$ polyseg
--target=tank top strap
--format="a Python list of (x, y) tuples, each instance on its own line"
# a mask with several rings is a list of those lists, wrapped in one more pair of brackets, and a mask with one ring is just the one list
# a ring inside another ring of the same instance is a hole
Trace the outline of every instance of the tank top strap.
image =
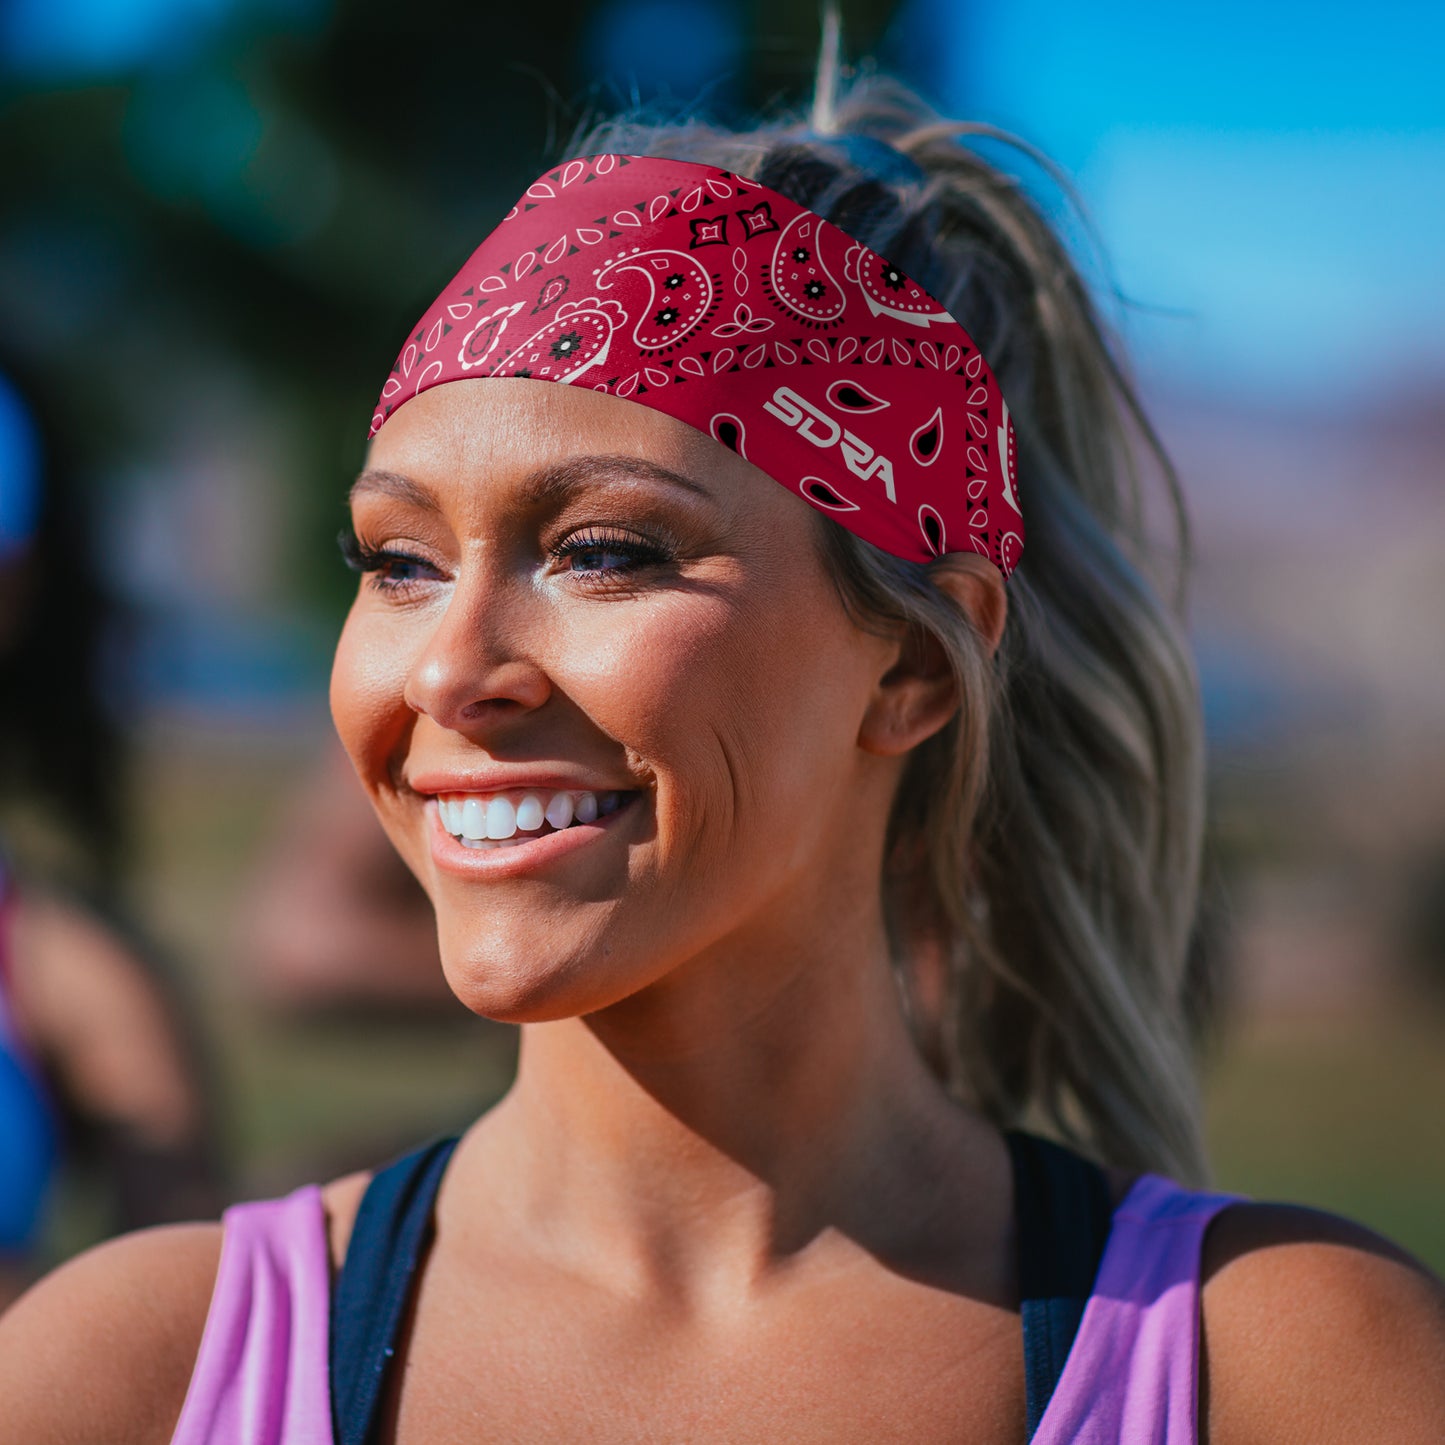
[(232, 1206), (223, 1216), (224, 1234), (216, 1282), (199, 1352), (171, 1445), (332, 1445), (328, 1376), (329, 1251), (325, 1216), (319, 1189), (312, 1184), (281, 1199)]
[(433, 1231), (433, 1208), (443, 1175), (458, 1140), (445, 1136), (406, 1155), (375, 1173), (360, 1203), (332, 1297), (331, 1334), (331, 1397), (336, 1445), (368, 1445), (375, 1437), (385, 1385), (420, 1261)]
[(1063, 1371), (1097, 1274), (1111, 1222), (1112, 1200), (1106, 1176), (1097, 1164), (1054, 1142), (1020, 1131), (1005, 1131), (1013, 1171), (1017, 1261), (1026, 1386), (1026, 1440), (1032, 1440)]
[(1141, 1175), (1116, 1210), (1094, 1288), (1083, 1313), (1073, 1348), (1034, 1439), (1034, 1445), (1097, 1445), (1125, 1440), (1146, 1445), (1196, 1445), (1201, 1251), (1206, 1230), (1221, 1211), (1240, 1200), (1234, 1196), (1189, 1190), (1159, 1176)]

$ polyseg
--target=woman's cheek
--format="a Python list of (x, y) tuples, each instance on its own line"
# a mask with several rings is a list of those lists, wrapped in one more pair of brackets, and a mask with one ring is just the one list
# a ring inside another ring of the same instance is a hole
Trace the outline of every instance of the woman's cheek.
[(340, 739), (368, 787), (385, 775), (393, 752), (412, 717), (405, 701), (405, 688), (408, 671), (407, 638), (368, 612), (359, 601), (348, 617), (337, 648), (331, 676), (330, 698), (333, 720)]
[(567, 690), (602, 731), (648, 757), (672, 754), (696, 739), (700, 725), (706, 734), (725, 700), (735, 693), (740, 656), (748, 650), (739, 645), (737, 609), (723, 598), (684, 594), (665, 597), (616, 619), (607, 618), (571, 629), (557, 668)]
[(622, 743), (654, 778), (662, 857), (680, 851), (707, 872), (748, 838), (773, 826), (772, 810), (784, 800), (797, 759), (777, 757), (773, 741), (788, 730), (784, 715), (799, 703), (768, 652), (770, 641), (747, 597), (685, 593), (669, 597), (653, 614), (609, 638), (577, 649), (577, 656), (591, 655), (590, 685), (575, 693), (597, 726)]

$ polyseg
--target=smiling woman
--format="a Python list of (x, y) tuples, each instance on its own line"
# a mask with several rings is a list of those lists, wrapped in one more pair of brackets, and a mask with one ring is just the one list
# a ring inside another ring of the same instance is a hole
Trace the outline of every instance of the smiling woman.
[[(906, 741), (856, 746), (859, 724), (898, 726), (891, 694), (875, 722), (866, 716), (870, 691), (896, 651), (894, 638), (860, 636), (833, 589), (808, 510), (755, 467), (686, 424), (595, 392), (534, 381), (468, 380), (427, 392), (397, 414), (374, 440), (369, 469), (353, 488), (354, 549), (364, 580), (338, 649), (332, 694), (337, 727), (392, 839), (436, 902), (444, 965), (455, 992), (479, 1014), (523, 1022), (593, 1014), (633, 998), (678, 969), (728, 977), (728, 988), (757, 1002), (784, 982), (772, 936), (782, 904), (816, 951), (826, 925), (850, 932), (869, 917), (828, 903), (835, 890), (859, 900), (877, 891), (885, 830), (850, 827), (863, 808), (885, 817)], [(946, 720), (951, 687), (940, 674), (926, 726)]]
[(524, 1025), (517, 1083), (473, 1128), (379, 1171), (229, 1211), (224, 1224), (131, 1238), (90, 1255), (36, 1290), (4, 1327), (0, 1388), (22, 1437), (357, 1445), (461, 1439), (1083, 1441), (1422, 1440), (1445, 1426), (1445, 1315), (1438, 1286), (1388, 1245), (1343, 1222), (1204, 1192), (1185, 974), (1201, 830), (1199, 708), (1179, 622), (1154, 591), (1129, 429), (1150, 438), (1061, 247), (1016, 188), (896, 86), (876, 80), (821, 101), (814, 119), (741, 134), (612, 125), (538, 180), (422, 318), (385, 383), (343, 550), (361, 575), (332, 676), (335, 725), (385, 829), (433, 902), (447, 982), (469, 1010)]

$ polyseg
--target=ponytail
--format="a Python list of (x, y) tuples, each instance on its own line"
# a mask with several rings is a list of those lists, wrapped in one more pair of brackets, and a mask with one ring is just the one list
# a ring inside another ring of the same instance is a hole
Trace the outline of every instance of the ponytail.
[[(991, 658), (961, 609), (929, 579), (929, 566), (891, 557), (818, 515), (821, 545), (842, 598), (862, 625), (902, 623), (932, 632), (952, 662), (960, 700), (958, 716), (911, 756), (890, 821), (885, 907), (906, 1004), (921, 1049), (951, 1090), (1001, 1125), (1040, 1126), (1108, 1163), (1200, 1182), (1205, 1173), (1196, 1073), (1186, 1012), (1186, 959), (1197, 896), (1203, 817), (1202, 725), (1196, 680), (1175, 598), (1187, 540), (1182, 500), (1171, 466), (1114, 357), (1088, 293), (1060, 240), (1014, 181), (959, 141), (970, 133), (1005, 142), (996, 131), (944, 122), (900, 83), (870, 75), (815, 105), (813, 125), (788, 120), (736, 134), (691, 121), (658, 126), (624, 118), (599, 126), (573, 151), (663, 155), (725, 166), (788, 194), (918, 278), (966, 327), (994, 369), (1014, 419), (1028, 551), (1008, 584), (1009, 617), (998, 654)], [(1146, 482), (1161, 494), (1146, 535)]]

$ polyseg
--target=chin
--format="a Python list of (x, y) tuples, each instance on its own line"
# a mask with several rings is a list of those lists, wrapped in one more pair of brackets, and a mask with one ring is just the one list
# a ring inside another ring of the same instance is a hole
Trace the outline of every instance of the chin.
[(499, 1022), (517, 1024), (552, 1022), (593, 1013), (614, 1004), (652, 980), (627, 978), (628, 970), (618, 968), (616, 954), (599, 942), (575, 950), (559, 949), (553, 939), (548, 946), (479, 948), (474, 937), (463, 947), (448, 948), (443, 938), (442, 963), (447, 982), (460, 1001), (474, 1014)]

